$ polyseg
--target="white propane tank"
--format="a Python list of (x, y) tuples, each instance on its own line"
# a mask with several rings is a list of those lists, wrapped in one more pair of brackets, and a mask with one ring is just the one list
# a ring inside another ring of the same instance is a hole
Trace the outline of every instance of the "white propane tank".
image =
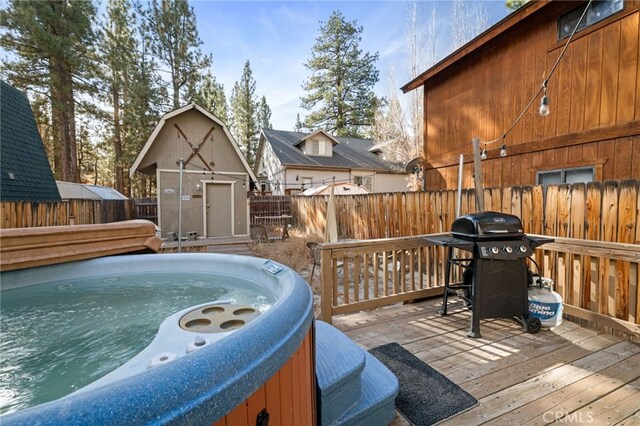
[(528, 291), (529, 315), (538, 318), (541, 322), (542, 327), (547, 328), (551, 328), (559, 326), (562, 322), (563, 303), (562, 296), (553, 290), (554, 281), (546, 277), (539, 278), (540, 285), (536, 284), (538, 277), (534, 277), (534, 284)]

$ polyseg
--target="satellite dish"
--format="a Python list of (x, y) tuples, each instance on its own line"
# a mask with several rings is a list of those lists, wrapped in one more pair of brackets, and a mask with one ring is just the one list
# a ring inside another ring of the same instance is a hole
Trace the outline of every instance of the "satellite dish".
[(415, 173), (415, 169), (421, 167), (424, 161), (424, 160), (421, 156), (413, 159), (408, 162), (405, 166), (405, 171), (408, 173)]

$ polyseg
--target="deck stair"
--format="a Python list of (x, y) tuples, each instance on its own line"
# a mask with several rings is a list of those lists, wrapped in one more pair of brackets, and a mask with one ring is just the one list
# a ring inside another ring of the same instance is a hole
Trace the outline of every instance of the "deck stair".
[(377, 359), (361, 349), (339, 330), (322, 321), (316, 321), (316, 371), (318, 387), (318, 396), (319, 426), (336, 425), (384, 425), (390, 423), (395, 415), (395, 398), (398, 392), (398, 382), (395, 376), (381, 363)]

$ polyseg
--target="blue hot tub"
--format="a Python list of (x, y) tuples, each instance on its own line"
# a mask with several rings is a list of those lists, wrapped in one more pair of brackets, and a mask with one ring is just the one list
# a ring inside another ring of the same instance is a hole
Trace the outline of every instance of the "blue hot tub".
[[(0, 421), (3, 425), (26, 424), (210, 424), (221, 419), (262, 387), (283, 368), (309, 339), (312, 321), (312, 296), (307, 284), (297, 273), (282, 265), (263, 259), (241, 256), (206, 254), (163, 254), (118, 256), (1, 273), (3, 353), (16, 353), (17, 358), (44, 350), (38, 361), (26, 361), (26, 366), (4, 369), (2, 381), (13, 383), (24, 371), (35, 365), (34, 372), (24, 382), (29, 383), (43, 371), (52, 371), (53, 377), (42, 378), (45, 390), (36, 388), (35, 393), (62, 388), (63, 395), (54, 395), (55, 399), (40, 404), (36, 398), (25, 402), (16, 397), (22, 390), (9, 389)], [(89, 347), (76, 358), (68, 353), (76, 345)], [(304, 352), (310, 361), (303, 365), (312, 365), (312, 351), (308, 343)], [(39, 349), (37, 340), (42, 338), (49, 342)], [(313, 409), (306, 408), (305, 414), (313, 417)], [(304, 380), (291, 383), (299, 389)], [(68, 332), (76, 325), (81, 331)], [(7, 410), (7, 399), (14, 408)]]

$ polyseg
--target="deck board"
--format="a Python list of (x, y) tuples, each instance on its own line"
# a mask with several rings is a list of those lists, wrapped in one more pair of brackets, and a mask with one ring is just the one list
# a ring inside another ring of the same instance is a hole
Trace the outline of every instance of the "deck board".
[[(371, 311), (334, 317), (334, 324), (363, 348), (368, 349), (387, 343), (397, 342), (480, 400), (479, 405), (441, 424), (450, 425), (511, 424), (539, 425), (554, 422), (559, 415), (562, 423), (573, 424), (590, 419), (592, 424), (640, 425), (640, 345), (602, 332), (584, 328), (566, 320), (553, 330), (544, 330), (535, 335), (526, 334), (517, 322), (505, 319), (482, 320), (481, 325), (482, 339), (466, 338), (471, 313), (460, 305), (450, 305), (450, 315), (443, 317), (436, 315), (441, 303), (438, 298), (426, 301), (405, 305), (395, 305)], [(398, 414), (392, 425), (401, 426), (410, 424)]]

